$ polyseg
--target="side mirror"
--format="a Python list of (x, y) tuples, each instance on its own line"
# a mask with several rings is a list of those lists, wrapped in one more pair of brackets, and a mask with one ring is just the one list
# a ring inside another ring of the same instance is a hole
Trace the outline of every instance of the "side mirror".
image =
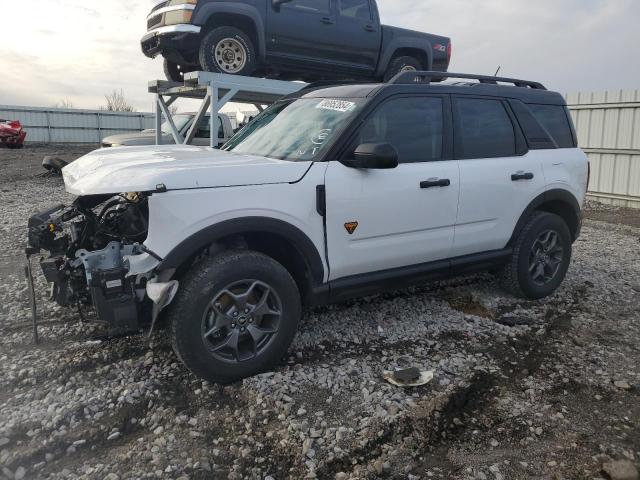
[(293, 0), (272, 0), (272, 7), (276, 12), (280, 12), (281, 6), (286, 3), (289, 3)]
[(341, 161), (344, 165), (351, 168), (366, 169), (392, 169), (398, 167), (398, 154), (395, 148), (390, 143), (366, 143), (358, 146), (355, 150), (352, 159), (348, 159)]

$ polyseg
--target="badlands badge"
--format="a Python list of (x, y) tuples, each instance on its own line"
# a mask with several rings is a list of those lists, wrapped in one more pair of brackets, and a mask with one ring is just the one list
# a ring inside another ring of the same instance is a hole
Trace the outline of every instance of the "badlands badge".
[(348, 222), (344, 224), (345, 228), (350, 235), (351, 235), (354, 233), (358, 226), (359, 225), (358, 222)]

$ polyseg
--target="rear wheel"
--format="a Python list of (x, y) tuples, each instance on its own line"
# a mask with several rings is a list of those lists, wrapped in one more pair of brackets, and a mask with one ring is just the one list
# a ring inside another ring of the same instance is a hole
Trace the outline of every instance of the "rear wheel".
[(413, 57), (407, 56), (403, 56), (395, 58), (391, 61), (384, 75), (384, 81), (387, 82), (399, 73), (404, 72), (417, 71), (423, 68), (420, 61)]
[(200, 63), (202, 68), (206, 71), (239, 75), (251, 75), (257, 68), (257, 58), (255, 48), (250, 38), (242, 31), (234, 27), (218, 27), (206, 34), (202, 41), (199, 54)]
[(170, 311), (171, 338), (174, 350), (186, 366), (197, 375), (211, 382), (227, 384), (270, 368), (285, 354), (295, 334), (301, 313), (301, 300), (295, 281), (283, 266), (269, 257), (257, 252), (239, 250), (227, 252), (205, 260), (193, 267), (181, 283), (181, 289)]
[(504, 266), (500, 274), (503, 285), (512, 293), (517, 296), (533, 299), (538, 299), (551, 295), (560, 285), (564, 279), (570, 263), (572, 252), (572, 240), (570, 232), (564, 220), (557, 215), (545, 212), (537, 212), (530, 219), (515, 239), (513, 255), (509, 263)]

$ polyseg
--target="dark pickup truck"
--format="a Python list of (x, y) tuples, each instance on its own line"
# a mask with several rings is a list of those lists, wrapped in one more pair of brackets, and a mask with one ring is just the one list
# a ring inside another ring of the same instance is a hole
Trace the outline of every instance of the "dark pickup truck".
[(447, 71), (451, 55), (451, 42), (449, 38), (415, 31), (381, 25), (376, 0), (167, 0), (155, 6), (147, 19), (148, 32), (142, 39), (142, 50), (150, 59), (162, 54), (165, 60), (165, 73), (170, 80), (180, 81), (185, 72), (199, 70), (232, 74), (307, 81), (346, 79), (387, 80), (401, 71), (418, 70)]

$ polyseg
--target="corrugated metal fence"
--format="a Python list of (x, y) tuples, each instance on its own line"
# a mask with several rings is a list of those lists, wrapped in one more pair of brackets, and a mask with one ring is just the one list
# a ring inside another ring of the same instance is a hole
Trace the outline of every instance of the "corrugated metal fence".
[(640, 90), (634, 91), (611, 91), (599, 93), (577, 93), (566, 96), (576, 127), (579, 143), (588, 155), (591, 163), (591, 180), (589, 188), (589, 196), (602, 202), (619, 206), (640, 208)]
[(12, 106), (0, 105), (0, 119), (20, 120), (28, 134), (27, 142), (62, 143), (100, 143), (101, 139), (109, 135), (139, 131), (145, 129), (154, 128), (154, 113), (140, 113), (110, 112), (106, 111)]

